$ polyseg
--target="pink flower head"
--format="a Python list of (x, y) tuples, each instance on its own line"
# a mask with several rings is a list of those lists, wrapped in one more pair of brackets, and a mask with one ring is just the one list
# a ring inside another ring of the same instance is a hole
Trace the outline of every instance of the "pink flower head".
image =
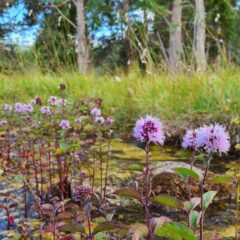
[(2, 126), (7, 125), (7, 121), (5, 120), (0, 120), (0, 126)]
[(58, 99), (57, 101), (57, 105), (62, 106), (66, 106), (67, 102), (67, 100), (63, 99)]
[(4, 104), (4, 109), (3, 107), (4, 111), (12, 111), (12, 106), (9, 104)]
[(36, 103), (36, 99), (34, 99), (30, 101), (31, 106), (32, 105), (35, 105)]
[(50, 107), (48, 106), (43, 106), (43, 108), (42, 106), (40, 110), (42, 114), (47, 115), (51, 114), (51, 112), (52, 112)]
[(199, 148), (203, 148), (209, 153), (217, 153), (222, 154), (220, 153), (225, 153), (229, 150), (230, 146), (230, 137), (224, 126), (217, 124), (213, 124), (215, 125), (204, 126), (198, 129), (198, 135), (196, 143), (196, 147)]
[(95, 107), (95, 109), (94, 107), (91, 111), (91, 115), (95, 117), (97, 117), (101, 116), (101, 110), (100, 109)]
[(80, 117), (76, 119), (75, 120), (76, 123), (81, 123), (81, 118)]
[(110, 117), (108, 117), (106, 121), (108, 125), (112, 125), (114, 121), (114, 119)]
[(22, 107), (22, 111), (26, 113), (30, 113), (33, 112), (34, 109), (33, 108), (31, 104), (23, 104)]
[(196, 148), (196, 143), (197, 139), (198, 129), (193, 129), (195, 130), (188, 130), (183, 138), (182, 147), (186, 149), (187, 148), (197, 149)]
[(92, 190), (92, 188), (82, 185), (81, 185), (77, 187), (76, 187), (75, 191), (75, 195), (77, 199), (81, 199), (91, 197), (93, 193)]
[(137, 121), (134, 129), (133, 136), (138, 140), (142, 142), (151, 142), (158, 143), (162, 145), (164, 142), (165, 138), (163, 128), (163, 126), (159, 119), (156, 118), (148, 115), (144, 118), (141, 118), (138, 120)]
[(100, 116), (101, 117), (96, 117), (95, 119), (95, 123), (98, 123), (103, 124), (105, 121), (104, 117)]
[(66, 90), (66, 84), (62, 83), (60, 83), (58, 87), (60, 90)]
[(23, 104), (21, 103), (15, 103), (14, 108), (14, 112), (19, 113), (23, 111)]
[(57, 105), (58, 104), (58, 100), (57, 97), (53, 96), (52, 96), (50, 97), (49, 97), (48, 101), (49, 105)]
[(59, 125), (62, 129), (66, 129), (70, 128), (70, 122), (67, 120), (61, 120)]

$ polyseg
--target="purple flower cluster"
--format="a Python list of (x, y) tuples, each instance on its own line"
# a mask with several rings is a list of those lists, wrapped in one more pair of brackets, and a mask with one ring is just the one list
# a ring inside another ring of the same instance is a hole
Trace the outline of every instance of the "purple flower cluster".
[(19, 102), (15, 103), (14, 108), (14, 112), (19, 113), (23, 112), (22, 111), (23, 105), (22, 103), (17, 103)]
[(198, 130), (196, 129), (190, 129), (192, 130), (188, 130), (183, 138), (182, 147), (186, 149), (187, 148), (197, 149), (196, 148), (197, 134)]
[(141, 118), (136, 122), (134, 130), (133, 135), (136, 139), (142, 142), (149, 142), (158, 143), (162, 145), (164, 143), (165, 137), (162, 122), (161, 124), (160, 120), (154, 117), (147, 115), (146, 117), (142, 118)]
[(67, 120), (61, 120), (59, 124), (59, 125), (62, 129), (66, 129), (70, 128), (70, 122)]
[(110, 117), (108, 117), (106, 121), (106, 122), (108, 125), (112, 125), (114, 121), (114, 119)]
[(230, 145), (230, 137), (224, 126), (217, 124), (211, 125), (204, 125), (204, 126), (194, 130), (188, 130), (185, 136), (184, 135), (182, 146), (185, 148), (191, 148), (197, 150), (203, 148), (206, 152), (211, 153), (219, 153), (219, 154), (228, 152), (229, 151)]
[(67, 100), (63, 99), (58, 99), (57, 104), (57, 105), (62, 106), (66, 106), (67, 102)]
[(3, 107), (4, 111), (12, 111), (12, 106), (9, 104), (4, 104), (4, 109)]
[(76, 118), (75, 121), (76, 123), (80, 124), (82, 120), (81, 120), (80, 116), (79, 118)]
[(29, 115), (29, 113), (33, 112), (34, 109), (33, 108), (31, 104), (23, 104), (22, 107), (22, 112), (28, 113)]
[(96, 107), (92, 109), (91, 112), (90, 112), (93, 117), (95, 117), (95, 123), (102, 124), (106, 123), (108, 125), (112, 125), (114, 121), (114, 119), (110, 117), (109, 117), (105, 120), (106, 119), (102, 116), (101, 115), (101, 110), (98, 108)]
[(81, 186), (76, 187), (75, 191), (75, 195), (77, 199), (81, 199), (89, 197), (91, 197), (93, 193), (92, 194), (92, 189), (89, 187), (83, 185), (79, 185)]
[(5, 120), (0, 120), (0, 126), (2, 126), (7, 125), (7, 121)]
[(43, 108), (42, 106), (40, 110), (42, 114), (46, 115), (50, 115), (52, 112), (51, 108), (48, 106), (43, 106)]
[[(23, 112), (28, 114), (32, 112), (33, 112), (34, 109), (32, 105), (30, 104), (23, 104), (18, 102), (16, 103), (15, 103), (14, 107), (14, 111), (15, 113), (19, 113)], [(7, 108), (5, 109), (10, 109), (8, 105), (7, 107), (5, 103), (5, 108), (3, 109)]]
[(105, 120), (104, 117), (100, 116), (95, 118), (95, 123), (97, 123), (104, 124)]
[(65, 99), (60, 98), (59, 100), (56, 96), (51, 96), (50, 98), (49, 96), (48, 103), (49, 105), (54, 106), (66, 106), (67, 102), (67, 100)]
[(101, 110), (98, 108), (96, 107), (91, 110), (91, 115), (95, 117), (97, 117), (101, 116)]
[(50, 96), (52, 97), (49, 97), (48, 102), (48, 104), (53, 106), (58, 104), (58, 98), (54, 96)]

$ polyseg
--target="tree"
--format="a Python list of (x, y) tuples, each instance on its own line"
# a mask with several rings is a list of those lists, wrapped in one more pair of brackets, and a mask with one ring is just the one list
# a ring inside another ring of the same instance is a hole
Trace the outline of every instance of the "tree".
[(85, 13), (84, 12), (84, 0), (75, 0), (74, 2), (76, 6), (77, 20), (77, 24), (76, 43), (76, 49), (78, 61), (78, 68), (81, 73), (85, 73), (88, 71), (89, 65), (89, 51), (87, 38), (86, 33)]
[(197, 71), (202, 71), (206, 69), (207, 63), (205, 48), (206, 34), (205, 12), (205, 9), (204, 0), (195, 0), (195, 13), (194, 32), (194, 49), (197, 67)]
[(180, 68), (181, 57), (182, 47), (182, 8), (181, 3), (182, 5), (182, 0), (174, 0), (172, 5), (171, 18), (170, 34), (169, 41), (169, 68), (171, 72), (174, 72)]

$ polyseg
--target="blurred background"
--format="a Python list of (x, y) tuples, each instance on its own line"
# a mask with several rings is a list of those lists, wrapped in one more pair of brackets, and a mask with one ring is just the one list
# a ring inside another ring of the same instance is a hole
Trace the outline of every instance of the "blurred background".
[(117, 71), (127, 72), (133, 69), (139, 69), (144, 73), (150, 73), (158, 71), (169, 71), (173, 72), (203, 70), (220, 66), (238, 65), (240, 61), (240, 4), (238, 0), (129, 0), (0, 0), (0, 72), (5, 73), (16, 71), (24, 71), (33, 68), (43, 72), (57, 72), (65, 70), (77, 70), (82, 73), (93, 72), (100, 74), (108, 73), (113, 74)]

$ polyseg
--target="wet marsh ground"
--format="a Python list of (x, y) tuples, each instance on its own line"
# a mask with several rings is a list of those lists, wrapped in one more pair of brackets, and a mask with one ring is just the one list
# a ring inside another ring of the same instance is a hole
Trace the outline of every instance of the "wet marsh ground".
[[(142, 172), (144, 168), (144, 151), (135, 145), (118, 140), (112, 142), (111, 152), (111, 156), (109, 164), (109, 187), (107, 191), (109, 194), (120, 187), (134, 186), (141, 177)], [(0, 193), (12, 192), (12, 197), (14, 201), (18, 202), (18, 206), (14, 209), (12, 215), (15, 220), (11, 230), (6, 230), (7, 226), (7, 219), (4, 211), (0, 211), (0, 239), (14, 239), (18, 236), (17, 232), (21, 232), (18, 226), (24, 217), (24, 206), (23, 202), (24, 192), (24, 183), (20, 177), (14, 173), (6, 173), (1, 170), (0, 185)], [(207, 230), (218, 230), (224, 237), (224, 239), (234, 239), (235, 205), (234, 199), (227, 198), (216, 202), (209, 208), (206, 214), (207, 218), (205, 225)], [(110, 197), (111, 206), (115, 207), (115, 218), (127, 225), (140, 222), (144, 223), (144, 211), (136, 202), (128, 199), (118, 199)], [(152, 163), (163, 164), (170, 161), (175, 162), (188, 162), (188, 153), (172, 147), (160, 147), (153, 146), (153, 150), (150, 158)], [(230, 169), (240, 167), (239, 159), (214, 159), (210, 170), (216, 173), (224, 173)], [(152, 213), (154, 217), (163, 215), (171, 217), (175, 220), (185, 220), (185, 214), (167, 208), (155, 207), (152, 208)], [(36, 229), (41, 223), (34, 209), (28, 208), (28, 218), (24, 220), (28, 229)], [(29, 188), (27, 188), (27, 201), (29, 206), (33, 205), (35, 200)], [(92, 171), (88, 164), (84, 164), (84, 171)], [(96, 182), (101, 181), (97, 177)], [(38, 232), (36, 232), (36, 237), (38, 236)], [(1, 199), (0, 204), (3, 204)], [(99, 171), (98, 167), (96, 170)]]

